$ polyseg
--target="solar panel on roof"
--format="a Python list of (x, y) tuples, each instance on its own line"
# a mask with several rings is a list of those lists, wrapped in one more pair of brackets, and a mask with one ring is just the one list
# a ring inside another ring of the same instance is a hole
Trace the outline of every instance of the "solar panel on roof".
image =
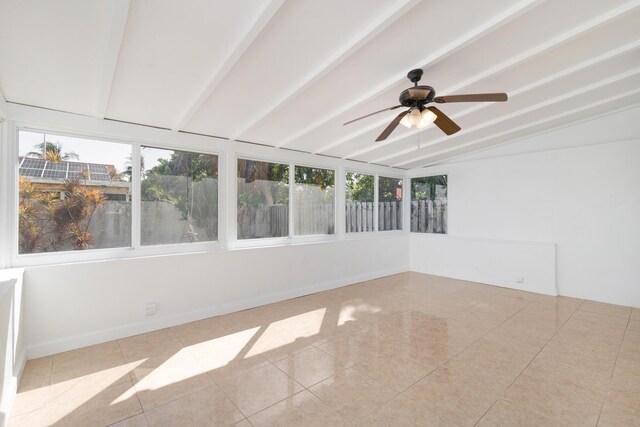
[(22, 165), (22, 167), (26, 168), (35, 169), (43, 169), (45, 165), (45, 160), (40, 159), (36, 159), (28, 158), (26, 159), (25, 159)]
[(66, 173), (65, 171), (61, 171), (45, 170), (43, 176), (43, 178), (62, 180), (66, 178)]
[(42, 173), (42, 170), (40, 169), (20, 168), (19, 171), (19, 175), (22, 176), (36, 177), (40, 177)]
[(67, 163), (65, 162), (47, 162), (45, 170), (67, 171)]
[(97, 164), (88, 164), (89, 168), (89, 170), (92, 174), (95, 173), (100, 173), (102, 174), (107, 173), (106, 167), (105, 165)]
[(110, 181), (109, 175), (108, 174), (96, 173), (92, 173), (90, 178), (91, 180), (100, 181)]

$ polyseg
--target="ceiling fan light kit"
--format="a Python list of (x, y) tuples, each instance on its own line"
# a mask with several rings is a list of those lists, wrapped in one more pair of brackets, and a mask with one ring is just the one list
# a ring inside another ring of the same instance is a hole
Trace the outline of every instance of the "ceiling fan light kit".
[(376, 142), (384, 140), (392, 133), (399, 123), (408, 128), (414, 127), (421, 129), (433, 123), (449, 136), (462, 129), (445, 114), (435, 106), (427, 106), (427, 104), (434, 102), (439, 104), (457, 102), (502, 102), (507, 101), (508, 97), (506, 93), (467, 94), (436, 97), (436, 93), (432, 86), (418, 85), (424, 71), (420, 69), (414, 69), (407, 74), (407, 78), (415, 85), (403, 91), (400, 95), (399, 100), (400, 104), (392, 107), (377, 111), (344, 123), (346, 125), (374, 115), (383, 112), (403, 107), (409, 108), (397, 115), (391, 123), (387, 126), (376, 140)]

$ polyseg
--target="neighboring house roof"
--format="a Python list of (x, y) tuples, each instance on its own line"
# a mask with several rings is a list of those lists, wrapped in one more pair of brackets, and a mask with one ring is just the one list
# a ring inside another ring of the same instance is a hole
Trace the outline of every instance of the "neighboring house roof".
[[(109, 171), (115, 170), (114, 165), (104, 164), (89, 163), (70, 161), (62, 161), (54, 162), (43, 159), (28, 157), (19, 157), (19, 175), (31, 178), (40, 178), (61, 181), (68, 179), (85, 179), (93, 181), (111, 182)], [(87, 171), (85, 176), (81, 176), (81, 171)]]

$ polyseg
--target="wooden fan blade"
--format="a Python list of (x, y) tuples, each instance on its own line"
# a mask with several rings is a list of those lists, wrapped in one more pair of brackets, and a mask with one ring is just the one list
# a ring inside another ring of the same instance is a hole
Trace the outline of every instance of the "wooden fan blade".
[(459, 95), (443, 96), (434, 98), (434, 102), (438, 103), (465, 102), (502, 102), (507, 101), (508, 97), (506, 93), (488, 93), (484, 94), (467, 94)]
[(409, 88), (408, 91), (409, 94), (412, 99), (416, 99), (421, 100), (426, 99), (431, 91), (429, 89), (423, 88)]
[(399, 114), (384, 130), (376, 140), (376, 142), (382, 141), (384, 140), (393, 132), (400, 122), (405, 115), (408, 114), (409, 110), (408, 110)]
[(347, 125), (349, 124), (360, 120), (371, 116), (379, 113), (396, 109), (402, 107), (402, 105), (397, 105), (392, 107), (383, 109), (366, 115), (349, 121), (344, 123), (343, 126)]
[(431, 106), (426, 108), (433, 112), (436, 116), (434, 123), (437, 126), (444, 132), (448, 135), (452, 135), (461, 130), (462, 129), (445, 114), (440, 110), (435, 107)]

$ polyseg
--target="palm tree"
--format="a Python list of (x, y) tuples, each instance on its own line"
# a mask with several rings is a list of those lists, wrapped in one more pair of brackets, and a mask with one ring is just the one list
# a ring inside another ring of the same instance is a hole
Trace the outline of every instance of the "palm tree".
[(39, 151), (32, 151), (27, 153), (26, 156), (29, 157), (39, 158), (53, 162), (57, 162), (64, 161), (72, 159), (79, 159), (78, 153), (72, 152), (62, 152), (62, 148), (61, 144), (58, 144), (47, 141), (39, 144), (33, 147)]

